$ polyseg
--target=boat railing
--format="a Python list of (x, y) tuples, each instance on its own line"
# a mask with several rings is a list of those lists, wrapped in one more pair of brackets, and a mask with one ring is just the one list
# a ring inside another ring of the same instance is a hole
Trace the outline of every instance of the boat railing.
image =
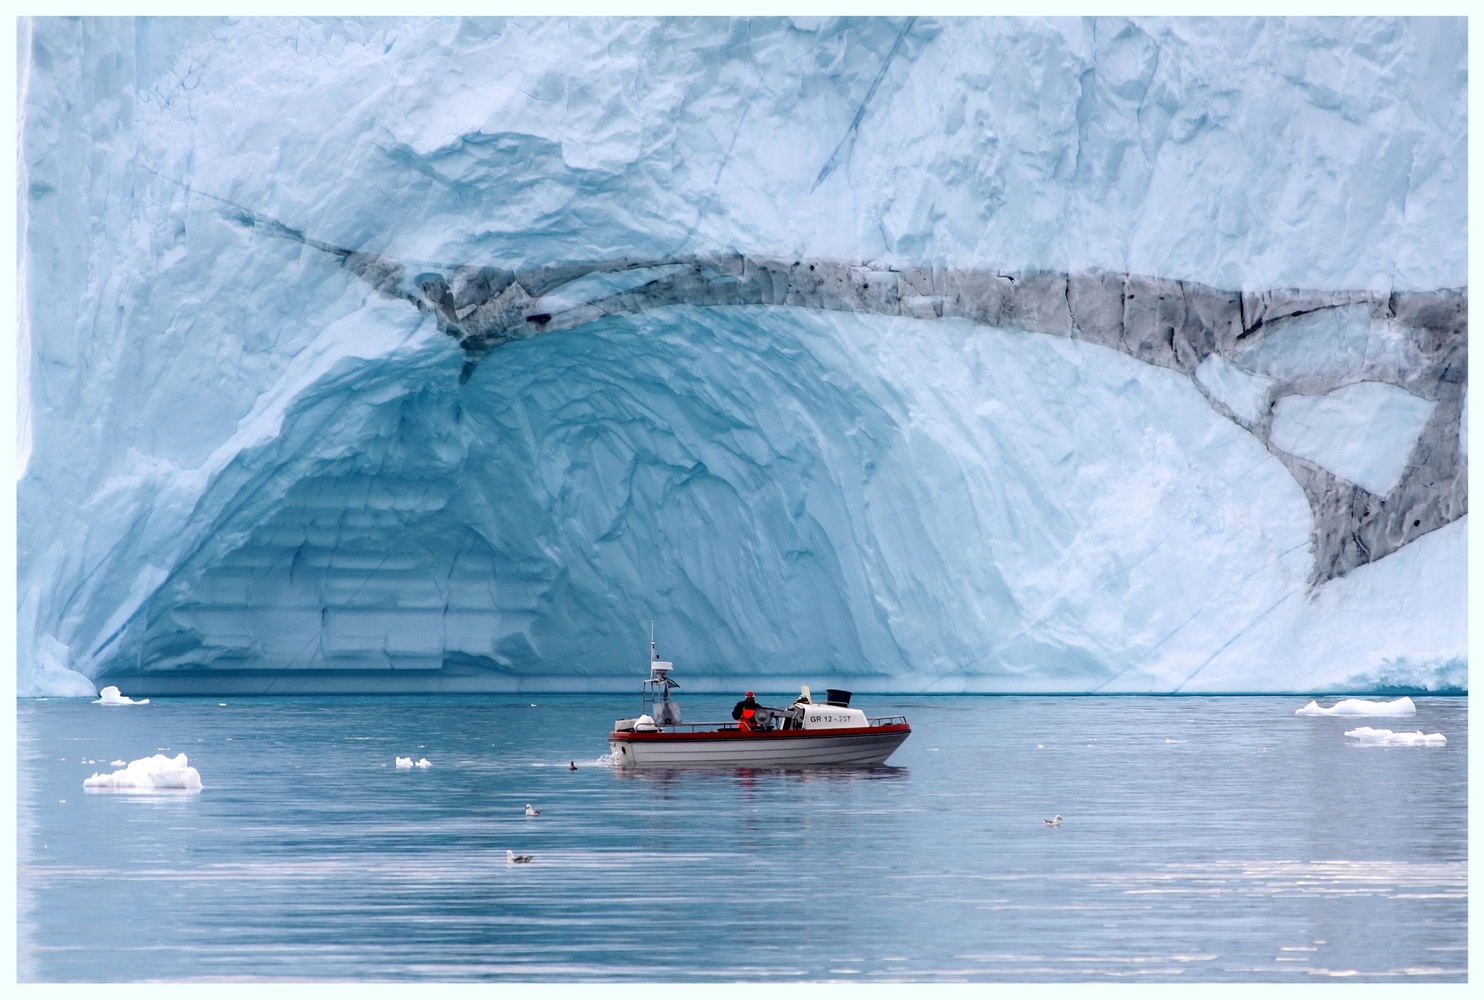
[(714, 721), (710, 722), (696, 722), (668, 723), (659, 727), (660, 731), (671, 732), (707, 732), (725, 729), (734, 729), (739, 728), (738, 723), (732, 722)]
[[(717, 721), (703, 722), (669, 723), (659, 726), (659, 730), (669, 732), (708, 732), (722, 730), (737, 730), (741, 728), (740, 724), (735, 721)], [(783, 728), (780, 718), (775, 724), (754, 727), (753, 731), (764, 732), (774, 731)]]

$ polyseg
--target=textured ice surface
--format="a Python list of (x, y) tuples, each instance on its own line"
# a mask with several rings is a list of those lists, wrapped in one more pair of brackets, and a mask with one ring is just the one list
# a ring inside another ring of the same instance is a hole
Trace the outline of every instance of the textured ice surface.
[(189, 765), (186, 754), (182, 753), (172, 758), (159, 754), (132, 761), (123, 769), (107, 774), (96, 773), (83, 781), (85, 789), (97, 791), (146, 792), (153, 791), (198, 791), (203, 787), (198, 770)]
[(1436, 406), (1433, 402), (1419, 398), (1398, 387), (1371, 382), (1342, 387), (1321, 397), (1287, 396), (1278, 402), (1273, 419), (1272, 441), (1275, 446), (1296, 455), (1313, 460), (1330, 471), (1380, 496), (1385, 496), (1399, 480), (1421, 432)]
[(1304, 707), (1296, 710), (1295, 715), (1314, 716), (1393, 716), (1397, 717), (1415, 715), (1416, 709), (1411, 697), (1404, 697), (1384, 702), (1377, 702), (1353, 698), (1341, 700), (1329, 708), (1324, 708), (1318, 705), (1317, 701), (1311, 701)]
[(1410, 361), (1415, 350), (1403, 329), (1393, 322), (1377, 318), (1373, 311), (1360, 305), (1301, 313), (1272, 324), (1282, 335), (1254, 339), (1239, 353), (1243, 366), (1273, 379), (1291, 381), (1322, 374), (1342, 360), (1352, 365), (1368, 364), (1378, 366), (1405, 364)]
[[(1246, 419), (1257, 397), (1211, 369), (1193, 381), (1102, 347), (959, 321), (851, 316), (772, 307), (684, 308), (618, 316), (499, 348), (461, 384), (467, 358), (426, 313), (376, 291), (377, 256), (348, 260), (241, 221), (277, 218), (327, 245), (387, 255), (441, 274), (452, 264), (529, 270), (567, 261), (684, 257), (735, 251), (912, 266), (1150, 274), (1231, 289), (1425, 290), (1465, 284), (1465, 33), (1459, 20), (916, 20), (699, 20), (48, 20), (22, 22), (23, 306), (19, 690), (92, 696), (95, 680), (150, 692), (193, 670), (205, 690), (628, 689), (644, 668), (646, 622), (655, 619), (688, 689), (839, 676), (857, 690), (1311, 690), (1461, 686), (1466, 673), (1464, 519), (1313, 588), (1312, 516), (1296, 473), (1210, 405), (1201, 387)], [(1271, 319), (1235, 365), (1290, 389), (1339, 364), (1408, 365), (1411, 335), (1368, 307)], [(1393, 460), (1403, 438), (1388, 417), (1377, 450)], [(584, 278), (612, 294), (633, 277)]]
[(1214, 397), (1231, 409), (1238, 418), (1253, 425), (1261, 419), (1268, 406), (1268, 396), (1273, 380), (1241, 369), (1217, 354), (1211, 354), (1196, 369), (1195, 376)]
[(1362, 743), (1389, 746), (1442, 746), (1447, 744), (1446, 737), (1440, 733), (1425, 734), (1420, 731), (1406, 733), (1368, 727), (1361, 727), (1354, 730), (1346, 731), (1344, 735), (1355, 739)]

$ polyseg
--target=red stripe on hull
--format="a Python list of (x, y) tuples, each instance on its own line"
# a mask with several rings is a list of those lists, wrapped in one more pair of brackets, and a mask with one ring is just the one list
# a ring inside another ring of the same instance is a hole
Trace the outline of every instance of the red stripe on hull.
[(904, 723), (873, 727), (818, 730), (755, 731), (727, 730), (684, 733), (662, 732), (613, 732), (609, 741), (617, 766), (690, 766), (697, 765), (794, 767), (824, 765), (873, 765), (882, 763), (910, 736), (910, 727)]

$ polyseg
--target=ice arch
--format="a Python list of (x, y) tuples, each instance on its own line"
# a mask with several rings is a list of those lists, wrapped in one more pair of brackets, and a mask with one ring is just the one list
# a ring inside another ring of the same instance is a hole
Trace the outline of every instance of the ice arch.
[[(74, 599), (69, 627), (99, 679), (134, 691), (479, 690), (625, 687), (637, 618), (662, 617), (686, 635), (676, 657), (699, 667), (703, 684), (796, 682), (799, 664), (865, 690), (1131, 690), (1306, 687), (1285, 663), (1255, 665), (1240, 650), (1305, 643), (1294, 607), (1384, 554), (1440, 536), (1465, 510), (1458, 418), (1464, 397), (1464, 293), (1236, 295), (1189, 283), (1134, 277), (875, 268), (835, 261), (728, 256), (568, 265), (519, 274), (405, 262), (328, 246), (264, 219), (249, 224), (324, 252), (379, 292), (343, 321), (345, 336), (401, 327), (399, 349), (373, 347), (299, 391), (272, 438), (241, 450), (198, 491), (168, 469), (156, 508), (162, 523), (190, 504), (179, 538), (141, 524), (88, 587), (123, 600)], [(1378, 498), (1270, 442), (1277, 401), (1380, 381), (1433, 405), (1400, 483)], [(1260, 405), (1232, 408), (1211, 359), (1264, 389)], [(1344, 351), (1309, 350), (1321, 317), (1339, 317)], [(1206, 572), (1191, 586), (1190, 554), (1240, 573)], [(1161, 433), (1122, 433), (1154, 414), (1170, 423)]]

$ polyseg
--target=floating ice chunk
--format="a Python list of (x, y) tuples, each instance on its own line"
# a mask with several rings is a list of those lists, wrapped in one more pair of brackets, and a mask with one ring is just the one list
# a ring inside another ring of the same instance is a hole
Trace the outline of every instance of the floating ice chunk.
[(1419, 731), (1407, 733), (1400, 733), (1385, 729), (1376, 729), (1369, 727), (1361, 727), (1347, 732), (1344, 735), (1368, 744), (1392, 746), (1441, 746), (1446, 744), (1446, 739), (1441, 733), (1425, 734)]
[(132, 761), (124, 769), (108, 774), (97, 773), (83, 782), (85, 789), (105, 791), (143, 792), (165, 790), (198, 791), (203, 786), (197, 769), (189, 766), (186, 754), (182, 753), (172, 758), (160, 754)]
[(1404, 696), (1395, 700), (1384, 702), (1375, 702), (1352, 698), (1342, 700), (1329, 709), (1320, 707), (1316, 701), (1312, 701), (1302, 708), (1296, 710), (1295, 715), (1312, 716), (1350, 716), (1393, 717), (1416, 715), (1416, 706), (1409, 697)]
[(397, 757), (395, 761), (397, 768), (411, 768), (415, 767), (424, 768), (432, 766), (430, 761), (425, 758), (422, 758), (415, 762), (409, 757)]
[(148, 698), (138, 700), (122, 695), (119, 688), (115, 686), (107, 686), (101, 690), (99, 699), (93, 702), (94, 704), (115, 705), (140, 704), (149, 704)]

